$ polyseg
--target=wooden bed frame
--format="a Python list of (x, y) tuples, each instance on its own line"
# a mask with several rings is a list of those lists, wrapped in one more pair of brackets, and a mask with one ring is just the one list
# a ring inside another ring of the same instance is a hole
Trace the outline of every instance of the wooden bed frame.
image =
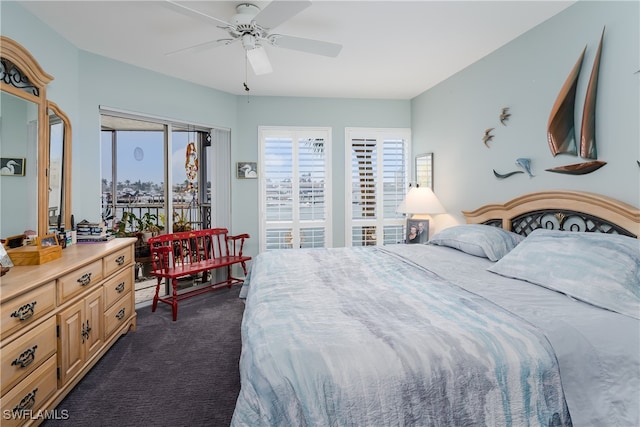
[(545, 191), (526, 194), (513, 199), (503, 204), (489, 204), (472, 211), (462, 211), (468, 223), (477, 223), (497, 226), (526, 236), (532, 231), (537, 228), (622, 234), (636, 238), (640, 238), (640, 209), (615, 199), (594, 193), (574, 191), (559, 191)]

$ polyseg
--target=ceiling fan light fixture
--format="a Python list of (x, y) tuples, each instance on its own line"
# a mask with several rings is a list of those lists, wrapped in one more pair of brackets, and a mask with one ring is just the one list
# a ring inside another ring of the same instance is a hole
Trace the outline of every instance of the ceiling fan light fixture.
[(255, 45), (255, 48), (246, 50), (246, 54), (247, 58), (250, 63), (255, 74), (258, 75), (267, 74), (273, 72), (272, 67), (265, 50), (261, 45)]
[(251, 50), (256, 48), (256, 39), (253, 35), (249, 34), (245, 34), (243, 35), (242, 36), (242, 44), (245, 50)]
[(246, 83), (247, 68), (250, 63), (255, 75), (267, 74), (273, 71), (270, 61), (263, 46), (267, 44), (275, 47), (294, 50), (331, 57), (336, 57), (342, 48), (339, 44), (280, 34), (271, 34), (270, 31), (312, 5), (312, 0), (270, 1), (263, 9), (251, 3), (240, 2), (236, 7), (236, 14), (228, 21), (214, 17), (171, 0), (164, 0), (163, 4), (180, 13), (210, 23), (215, 23), (217, 27), (228, 32), (230, 38), (220, 39), (210, 41), (169, 53), (190, 52), (200, 51), (241, 41), (245, 54), (245, 90), (248, 90)]

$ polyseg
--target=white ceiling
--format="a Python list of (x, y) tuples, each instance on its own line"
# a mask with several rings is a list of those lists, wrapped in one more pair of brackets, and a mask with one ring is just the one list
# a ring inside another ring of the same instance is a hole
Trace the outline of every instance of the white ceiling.
[[(227, 37), (226, 31), (204, 21), (183, 15), (163, 6), (161, 1), (22, 1), (22, 5), (79, 49), (234, 94), (246, 94), (242, 84), (246, 79), (251, 95), (264, 96), (336, 97), (345, 98), (411, 99), (483, 57), (574, 3), (574, 1), (353, 1), (315, 0), (312, 5), (275, 29), (277, 33), (343, 44), (339, 57), (331, 58), (270, 46), (265, 47), (274, 69), (270, 74), (255, 76), (249, 66), (246, 78), (244, 52), (239, 42), (196, 53), (184, 53), (170, 56), (166, 53), (201, 43)], [(239, 1), (189, 1), (180, 3), (224, 21), (230, 20)], [(269, 1), (254, 1), (257, 6), (264, 7)]]

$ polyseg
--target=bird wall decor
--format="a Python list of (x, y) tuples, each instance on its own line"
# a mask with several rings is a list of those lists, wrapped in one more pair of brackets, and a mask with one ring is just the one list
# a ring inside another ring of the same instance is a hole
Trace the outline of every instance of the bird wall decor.
[(489, 148), (488, 142), (492, 140), (494, 136), (494, 135), (489, 134), (496, 128), (489, 128), (485, 130), (482, 140), (486, 147)]
[(21, 175), (20, 170), (20, 164), (16, 161), (12, 159), (11, 158), (0, 170), (0, 174), (5, 175)]
[(528, 174), (530, 178), (536, 176), (532, 174), (531, 167), (531, 162), (529, 158), (519, 158), (517, 159), (516, 160), (516, 165), (517, 165), (523, 169)]
[(526, 158), (518, 158), (515, 162), (517, 166), (518, 166), (524, 170), (517, 170), (503, 174), (499, 173), (494, 169), (493, 172), (496, 178), (500, 179), (504, 179), (517, 174), (521, 174), (526, 172), (530, 178), (534, 177), (531, 171), (531, 163), (530, 159)]
[(509, 112), (509, 107), (504, 107), (499, 117), (500, 121), (503, 126), (506, 126), (506, 123), (509, 119), (511, 115)]
[(525, 171), (517, 170), (503, 174), (498, 173), (494, 168), (493, 171), (493, 172), (496, 178), (500, 179), (504, 179), (516, 174), (523, 174), (524, 172)]

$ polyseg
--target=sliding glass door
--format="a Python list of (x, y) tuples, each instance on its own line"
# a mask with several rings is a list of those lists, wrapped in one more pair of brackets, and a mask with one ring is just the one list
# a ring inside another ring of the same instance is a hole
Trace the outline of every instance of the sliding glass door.
[[(158, 225), (166, 231), (175, 231), (208, 228), (216, 223), (212, 213), (212, 177), (218, 167), (229, 170), (229, 159), (213, 159), (212, 146), (212, 133), (220, 137), (222, 144), (229, 144), (229, 130), (210, 129), (188, 124), (137, 117), (109, 112), (101, 112), (102, 130), (101, 136), (102, 150), (102, 196), (103, 218), (111, 227), (120, 220), (124, 212), (131, 212), (139, 218), (148, 213), (155, 218)], [(230, 207), (230, 200), (220, 201)], [(225, 197), (229, 197), (228, 192), (221, 191)]]

